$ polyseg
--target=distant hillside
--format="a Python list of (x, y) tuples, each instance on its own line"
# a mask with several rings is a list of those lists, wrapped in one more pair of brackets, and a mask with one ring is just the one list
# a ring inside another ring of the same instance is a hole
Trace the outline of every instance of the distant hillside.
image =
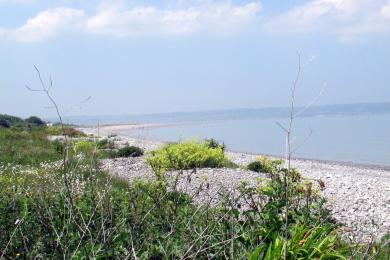
[[(84, 116), (66, 117), (66, 122), (75, 124), (96, 125), (98, 121), (102, 124), (129, 123), (163, 123), (186, 122), (218, 121), (225, 120), (265, 119), (268, 118), (284, 118), (288, 116), (289, 112), (289, 108), (285, 107), (269, 107), (271, 108), (248, 109), (237, 109), (210, 111), (188, 112), (163, 113), (157, 114), (131, 115), (92, 116)], [(300, 117), (331, 116), (370, 115), (390, 113), (390, 102), (384, 103), (367, 103), (345, 104), (314, 106), (307, 109), (302, 113), (299, 114)], [(298, 112), (304, 109), (299, 107), (295, 109)]]

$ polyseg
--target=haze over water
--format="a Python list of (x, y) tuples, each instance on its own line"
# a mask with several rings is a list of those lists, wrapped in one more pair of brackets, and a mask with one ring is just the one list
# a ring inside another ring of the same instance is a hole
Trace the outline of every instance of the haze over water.
[[(275, 107), (289, 105), (291, 84), (296, 77), (298, 67), (302, 68), (297, 87), (297, 104), (304, 105), (315, 97), (324, 85), (326, 90), (316, 104), (320, 105), (368, 102), (387, 102), (385, 109), (390, 114), (390, 47), (390, 0), (313, 0), (279, 1), (264, 0), (172, 1), (134, 1), (122, 0), (74, 1), (0, 0), (0, 54), (2, 58), (0, 78), (0, 112), (26, 118), (32, 115), (49, 118), (56, 118), (56, 112), (42, 93), (33, 93), (23, 87), (40, 88), (40, 82), (33, 65), (39, 68), (44, 83), (49, 85), (53, 78), (52, 94), (64, 116), (140, 114), (170, 113), (174, 111), (223, 110), (242, 108)], [(296, 144), (300, 144), (311, 126), (315, 134), (295, 155), (303, 157), (389, 164), (388, 116), (360, 116), (336, 117), (327, 113), (344, 108), (332, 106), (320, 111), (326, 118), (303, 118), (296, 121)], [(197, 137), (213, 137), (226, 142), (231, 149), (282, 155), (284, 151), (284, 136), (271, 117), (285, 112), (277, 109), (270, 117), (264, 109), (262, 119), (249, 116), (248, 111), (240, 111), (233, 116), (203, 119), (204, 113), (185, 120), (178, 113), (171, 118), (155, 116), (124, 118), (112, 116), (109, 122), (98, 116), (81, 124), (112, 123), (146, 123), (199, 122), (190, 126), (150, 130), (139, 134), (166, 140)]]
[[(297, 157), (326, 160), (340, 161), (390, 166), (390, 113), (380, 115), (368, 115), (312, 117), (298, 118), (294, 121), (293, 130), (295, 138), (292, 147), (301, 147), (293, 154)], [(230, 120), (187, 124), (166, 127), (142, 129), (134, 131), (120, 132), (124, 135), (168, 141), (177, 141), (195, 138), (197, 139), (214, 138), (225, 143), (230, 150), (284, 156), (285, 150), (285, 137), (283, 131), (277, 126), (276, 122), (286, 123), (286, 119), (248, 119), (246, 120)], [(310, 129), (314, 132), (307, 140)]]

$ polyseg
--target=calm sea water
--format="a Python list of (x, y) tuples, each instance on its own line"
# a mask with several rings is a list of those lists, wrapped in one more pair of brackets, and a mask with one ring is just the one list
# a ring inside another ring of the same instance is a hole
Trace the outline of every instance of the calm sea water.
[[(293, 127), (294, 142), (293, 147), (300, 147), (295, 153), (296, 157), (327, 160), (341, 161), (390, 166), (390, 113), (385, 115), (343, 116), (299, 118), (295, 120)], [(276, 125), (276, 121), (286, 124), (287, 120), (273, 119), (237, 120), (231, 121), (198, 123), (167, 127), (147, 129), (120, 133), (131, 136), (167, 141), (177, 141), (196, 138), (197, 139), (214, 138), (225, 143), (230, 150), (240, 151), (283, 156), (285, 151), (285, 136), (282, 130)], [(313, 132), (309, 139), (305, 140), (311, 129)]]

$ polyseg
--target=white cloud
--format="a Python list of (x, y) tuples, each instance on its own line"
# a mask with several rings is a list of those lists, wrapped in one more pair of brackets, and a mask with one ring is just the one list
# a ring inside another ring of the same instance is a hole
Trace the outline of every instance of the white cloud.
[(269, 17), (264, 25), (266, 31), (274, 33), (296, 33), (319, 32), (328, 32), (336, 34), (342, 37), (347, 37), (364, 33), (377, 32), (384, 32), (390, 30), (390, 24), (387, 18), (390, 6), (390, 1), (384, 0), (313, 0), (292, 9), (284, 13), (274, 17)]
[(390, 1), (386, 4), (388, 5), (383, 6), (383, 8), (382, 8), (380, 13), (382, 17), (386, 19), (390, 19)]
[(384, 31), (382, 32), (390, 31), (390, 0), (386, 5), (382, 6), (378, 13), (373, 14), (365, 23), (364, 26), (366, 30), (370, 31), (379, 32)]
[[(12, 29), (3, 29), (3, 36), (14, 39), (19, 41), (32, 42), (37, 41), (41, 41), (54, 36), (66, 30), (70, 29), (70, 27), (77, 27), (84, 16), (84, 12), (81, 10), (63, 7), (59, 7), (54, 9), (49, 9), (40, 13), (33, 18), (27, 20), (25, 24), (18, 28)], [(1, 29), (0, 34), (1, 36)]]
[(0, 39), (4, 37), (5, 37), (6, 33), (6, 30), (1, 28), (0, 29)]
[(106, 5), (94, 16), (89, 18), (86, 24), (86, 30), (93, 33), (117, 36), (132, 36), (161, 34), (176, 35), (200, 32), (215, 32), (228, 33), (243, 29), (254, 21), (262, 5), (258, 2), (253, 2), (243, 5), (235, 5), (230, 2), (224, 2), (215, 4), (210, 3), (194, 7), (165, 9), (154, 6), (139, 6), (128, 9), (121, 6), (113, 6), (109, 7)]
[[(77, 9), (62, 7), (42, 11), (18, 28), (0, 28), (0, 38), (5, 38), (28, 42), (44, 40), (69, 31), (74, 31), (111, 37), (134, 37), (200, 34), (231, 34), (252, 29), (262, 33), (273, 33), (285, 35), (291, 33), (302, 34), (314, 32), (333, 34), (340, 38), (344, 39), (360, 37), (368, 33), (390, 33), (390, 0), (310, 0), (283, 13), (270, 16), (259, 16), (263, 5), (257, 0), (244, 4), (236, 4), (228, 0), (168, 0), (163, 6), (151, 5), (141, 5), (128, 7), (125, 0), (100, 0), (100, 5), (95, 13), (87, 16), (82, 9)], [(0, 2), (25, 2), (34, 0), (0, 0)]]
[(27, 21), (21, 26), (17, 28), (0, 28), (0, 37), (13, 39), (19, 41), (31, 42), (44, 40), (55, 36), (66, 31), (79, 30), (87, 33), (114, 36), (131, 36), (170, 35), (180, 35), (200, 32), (223, 33), (232, 33), (243, 30), (253, 24), (261, 8), (260, 2), (253, 2), (243, 5), (235, 5), (230, 2), (224, 2), (214, 3), (206, 1), (201, 3), (196, 6), (187, 6), (185, 7), (181, 4), (174, 7), (167, 8), (154, 6), (137, 6), (129, 8), (117, 1), (104, 1), (101, 5), (97, 13), (89, 17), (85, 15), (83, 10), (64, 7), (60, 7), (43, 11)]

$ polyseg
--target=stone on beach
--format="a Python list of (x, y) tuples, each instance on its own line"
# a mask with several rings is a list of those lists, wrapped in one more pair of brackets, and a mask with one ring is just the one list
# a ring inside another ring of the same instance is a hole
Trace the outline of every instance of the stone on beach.
[[(344, 238), (357, 242), (369, 241), (372, 237), (378, 239), (390, 232), (390, 169), (373, 166), (356, 165), (344, 163), (297, 159), (293, 159), (292, 165), (300, 171), (303, 176), (309, 179), (322, 180), (325, 186), (321, 193), (327, 200), (327, 208), (331, 210), (333, 218), (343, 225), (341, 231)], [(194, 189), (205, 177), (209, 178), (211, 193), (215, 193), (222, 187), (228, 189), (234, 189), (243, 181), (247, 181), (254, 185), (257, 177), (263, 177), (262, 175), (242, 169), (201, 169), (197, 170), (197, 176), (192, 184)], [(116, 176), (131, 180), (138, 178), (154, 178), (154, 173), (145, 162), (143, 158), (129, 158), (127, 159), (118, 159), (104, 160), (103, 164), (108, 168), (110, 173)], [(139, 139), (121, 136), (118, 145), (130, 144), (138, 146), (148, 151), (154, 150), (162, 146), (163, 142)], [(241, 166), (245, 166), (256, 159), (257, 155), (227, 151), (227, 156), (235, 163)], [(185, 174), (189, 174), (188, 170)]]

